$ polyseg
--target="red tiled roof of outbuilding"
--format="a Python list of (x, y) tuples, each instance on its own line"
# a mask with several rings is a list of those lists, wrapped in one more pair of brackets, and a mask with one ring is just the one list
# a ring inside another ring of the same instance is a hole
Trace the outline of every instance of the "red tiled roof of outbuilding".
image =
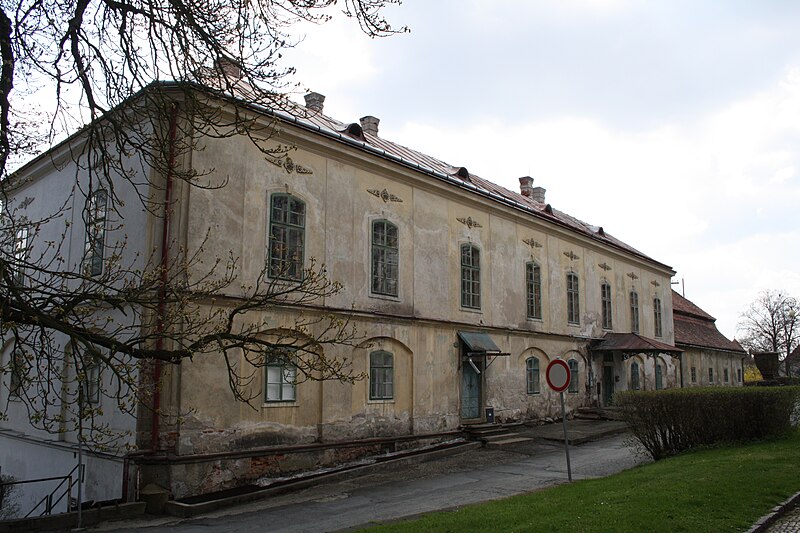
[(673, 290), (672, 300), (673, 304), (673, 313), (675, 345), (687, 345), (727, 351), (747, 353), (736, 340), (728, 340), (716, 327), (715, 318)]

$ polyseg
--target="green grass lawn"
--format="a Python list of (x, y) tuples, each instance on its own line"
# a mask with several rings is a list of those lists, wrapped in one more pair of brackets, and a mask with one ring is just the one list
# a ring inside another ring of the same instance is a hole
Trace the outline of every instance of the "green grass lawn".
[(426, 515), (417, 520), (383, 525), (367, 531), (515, 532), (530, 531), (574, 532), (708, 532), (745, 531), (762, 515), (800, 489), (800, 430), (787, 438), (769, 442), (694, 452), (635, 468), (607, 478), (581, 481), (499, 501), (469, 506), (456, 510)]

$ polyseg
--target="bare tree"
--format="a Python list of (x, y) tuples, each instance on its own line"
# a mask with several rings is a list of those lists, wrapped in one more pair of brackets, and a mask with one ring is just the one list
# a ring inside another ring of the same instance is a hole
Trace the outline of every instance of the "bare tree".
[(780, 360), (784, 360), (795, 348), (800, 342), (800, 306), (795, 298), (781, 291), (765, 290), (758, 297), (741, 316), (738, 326), (741, 344), (751, 351), (763, 351), (778, 352)]
[[(45, 430), (64, 433), (88, 420), (96, 441), (109, 443), (117, 437), (105, 430), (93, 395), (112, 396), (124, 413), (158, 393), (159, 366), (214, 353), (221, 355), (234, 396), (245, 402), (255, 397), (251, 384), (257, 369), (275, 360), (291, 362), (298, 370), (297, 379), (355, 379), (346, 362), (325, 356), (325, 345), (351, 343), (357, 335), (346, 317), (319, 312), (315, 303), (340, 291), (341, 285), (329, 279), (323, 266), (311, 261), (300, 275), (264, 270), (252, 286), (240, 287), (238, 258), (232, 255), (209, 262), (200, 251), (182, 251), (165, 258), (168, 243), (144, 257), (129, 255), (125, 239), (118, 240), (97, 270), (92, 263), (94, 238), (111, 229), (104, 217), (97, 223), (99, 209), (122, 216), (121, 188), (130, 187), (151, 216), (164, 217), (170, 212), (172, 184), (214, 188), (226, 185), (201, 180), (210, 170), (177, 165), (180, 154), (194, 148), (198, 138), (246, 135), (261, 149), (281, 158), (286, 148), (264, 148), (275, 124), (265, 124), (261, 110), (287, 110), (296, 115), (303, 112), (286, 97), (299, 89), (288, 81), (294, 69), (281, 63), (282, 51), (298, 42), (292, 30), (300, 22), (327, 23), (337, 0), (11, 0), (0, 7), (0, 343), (0, 375), (5, 374), (12, 394), (26, 406), (32, 423)], [(28, 182), (26, 171), (11, 173), (12, 167), (38, 151), (55, 147), (63, 138), (67, 158), (49, 162), (55, 169), (71, 169), (73, 180), (70, 196), (49, 212), (32, 215), (22, 191)], [(67, 264), (64, 252), (71, 228), (65, 226), (58, 237), (44, 237), (44, 229), (59, 224), (71, 204), (82, 205), (87, 235), (85, 257), (77, 267)], [(381, 14), (385, 7), (400, 0), (346, 0), (339, 7), (370, 37), (396, 34)], [(251, 321), (248, 312), (285, 307), (303, 310), (288, 327), (265, 337), (265, 324)], [(227, 100), (244, 104), (221, 111)], [(98, 374), (107, 376), (98, 390)]]

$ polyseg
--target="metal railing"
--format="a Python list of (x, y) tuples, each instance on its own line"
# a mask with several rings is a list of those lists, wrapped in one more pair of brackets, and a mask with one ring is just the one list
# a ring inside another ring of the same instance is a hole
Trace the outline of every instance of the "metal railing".
[[(65, 476), (50, 477), (27, 480), (0, 483), (0, 503), (2, 503), (2, 495), (6, 494), (6, 488), (15, 485), (20, 485), (40, 482), (55, 481), (60, 480), (60, 483), (48, 494), (41, 499), (23, 518), (28, 518), (32, 516), (43, 516), (52, 514), (54, 508), (67, 496), (67, 512), (73, 511), (73, 506), (72, 489), (78, 483), (82, 481), (85, 465), (78, 464)], [(40, 511), (38, 515), (34, 515), (38, 511)]]

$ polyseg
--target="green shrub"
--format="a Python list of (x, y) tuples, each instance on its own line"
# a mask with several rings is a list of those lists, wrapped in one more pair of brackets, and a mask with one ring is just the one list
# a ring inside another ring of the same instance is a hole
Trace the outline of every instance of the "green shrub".
[(614, 402), (619, 407), (634, 436), (655, 460), (694, 448), (726, 442), (757, 440), (779, 435), (790, 430), (793, 422), (793, 413), (800, 401), (800, 387), (741, 387), (737, 388), (706, 388), (676, 389), (657, 391), (629, 391), (616, 394)]

